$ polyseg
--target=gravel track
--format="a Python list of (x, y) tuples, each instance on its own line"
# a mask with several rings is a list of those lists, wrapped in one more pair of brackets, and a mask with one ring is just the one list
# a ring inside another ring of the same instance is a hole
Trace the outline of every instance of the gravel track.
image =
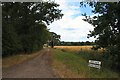
[(59, 76), (56, 76), (51, 65), (52, 63), (51, 54), (52, 56), (51, 51), (49, 48), (45, 48), (41, 54), (40, 52), (40, 55), (32, 59), (17, 65), (13, 66), (9, 68), (2, 69), (2, 77), (5, 78), (56, 78)]

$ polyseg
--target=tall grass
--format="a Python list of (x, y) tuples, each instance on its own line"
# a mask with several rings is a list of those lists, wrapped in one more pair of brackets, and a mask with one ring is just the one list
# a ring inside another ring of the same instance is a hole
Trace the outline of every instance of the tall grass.
[[(92, 48), (91, 50), (92, 46), (55, 46), (55, 48), (59, 49), (65, 52), (76, 53), (74, 54), (83, 58), (87, 61), (91, 59), (93, 60), (97, 60), (102, 61), (104, 60), (103, 57), (105, 51), (102, 49), (96, 50), (92, 50)], [(106, 65), (106, 64), (105, 63), (105, 65)]]
[[(104, 67), (103, 65), (105, 65), (104, 61), (102, 56), (103, 56), (102, 50), (98, 50), (98, 51), (91, 50), (91, 47), (93, 46), (76, 46), (78, 47), (74, 46), (56, 46), (54, 47), (58, 49), (54, 50), (54, 56), (55, 60), (57, 63), (61, 63), (62, 64), (61, 66), (65, 66), (66, 67), (62, 68), (64, 70), (59, 71), (59, 69), (61, 69), (60, 65), (59, 65), (58, 69), (59, 73), (62, 73), (63, 76), (63, 73), (62, 72), (64, 72), (68, 74), (69, 75), (64, 75), (64, 77), (75, 77), (90, 78), (114, 78), (118, 77), (118, 73), (115, 72), (111, 70)], [(102, 61), (102, 68), (100, 70), (98, 69), (88, 67), (88, 60), (90, 59), (98, 60)]]

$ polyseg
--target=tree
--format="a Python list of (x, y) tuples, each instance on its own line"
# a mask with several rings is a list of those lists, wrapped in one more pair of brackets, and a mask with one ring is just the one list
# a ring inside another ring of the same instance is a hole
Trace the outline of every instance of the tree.
[(60, 43), (60, 35), (55, 34), (57, 33), (51, 32), (50, 33), (50, 44), (52, 48), (56, 45), (59, 45)]
[[(98, 16), (90, 17), (91, 16), (86, 16), (86, 14), (83, 15), (87, 18), (85, 18), (84, 21), (86, 21), (94, 26), (94, 30), (89, 32), (91, 33), (87, 35), (89, 36), (87, 37), (91, 37), (93, 36), (97, 38), (95, 42), (96, 42), (97, 46), (95, 47), (100, 48), (101, 48), (101, 47), (106, 49), (107, 52), (106, 53), (104, 57), (108, 59), (109, 60), (111, 60), (111, 68), (116, 68), (114, 69), (120, 70), (119, 67), (120, 69), (120, 57), (119, 59), (120, 55), (120, 7), (119, 9), (120, 5), (120, 2), (109, 3), (105, 2), (104, 3), (98, 2), (88, 2), (89, 6), (94, 7), (94, 10), (91, 11), (95, 14), (99, 14)], [(81, 6), (85, 5), (87, 5), (83, 3), (85, 2), (80, 2)]]
[(28, 53), (32, 53), (30, 52), (35, 51), (41, 49), (44, 43), (46, 43), (49, 37), (50, 36), (49, 31), (47, 28), (47, 24), (48, 25), (54, 21), (54, 20), (58, 20), (62, 18), (63, 14), (62, 15), (61, 10), (58, 9), (59, 5), (52, 1), (45, 2), (41, 1), (42, 2), (22, 2), (24, 3), (16, 2), (15, 3), (9, 2), (10, 3), (3, 2), (2, 5), (2, 21), (3, 19), (2, 25), (3, 33), (2, 37), (3, 45), (2, 43), (3, 50), (2, 54), (4, 55), (12, 53), (12, 54), (16, 52), (17, 53), (23, 52)]
[(86, 41), (85, 43), (86, 45), (90, 45), (92, 44), (88, 41)]

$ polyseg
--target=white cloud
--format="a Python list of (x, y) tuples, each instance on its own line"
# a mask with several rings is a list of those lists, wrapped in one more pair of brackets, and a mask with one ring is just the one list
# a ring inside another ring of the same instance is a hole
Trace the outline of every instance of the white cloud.
[[(62, 19), (54, 22), (50, 25), (49, 24), (50, 31), (54, 32), (60, 35), (61, 35), (61, 41), (94, 41), (94, 38), (87, 39), (87, 35), (89, 32), (89, 30), (93, 30), (93, 26), (86, 22), (81, 19), (85, 18), (82, 16), (78, 16), (73, 18), (73, 15), (80, 14), (81, 14), (80, 9), (79, 11), (80, 7), (79, 6), (69, 5), (69, 3), (67, 1), (63, 0), (54, 0), (59, 4), (60, 4), (59, 10), (60, 9), (62, 9), (62, 12), (64, 15)], [(79, 0), (77, 0), (78, 2), (79, 4)]]

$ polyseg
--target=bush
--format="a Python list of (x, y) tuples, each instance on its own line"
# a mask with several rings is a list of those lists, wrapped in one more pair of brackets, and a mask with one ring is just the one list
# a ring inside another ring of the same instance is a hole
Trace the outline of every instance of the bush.
[(110, 46), (105, 50), (107, 51), (101, 52), (97, 50), (86, 51), (80, 50), (78, 55), (82, 57), (88, 61), (89, 59), (98, 60), (102, 61), (102, 66), (106, 68), (109, 68), (115, 70), (119, 70), (119, 59), (118, 61), (119, 58), (117, 54), (118, 52), (119, 54), (119, 51), (117, 47), (117, 46), (112, 47), (114, 46)]
[(109, 46), (107, 49), (107, 50), (102, 57), (106, 65), (106, 67), (109, 67), (110, 68), (118, 71), (119, 69), (119, 64), (120, 66), (119, 62), (118, 58), (119, 60), (119, 58), (117, 54), (119, 53), (119, 50), (117, 46)]

